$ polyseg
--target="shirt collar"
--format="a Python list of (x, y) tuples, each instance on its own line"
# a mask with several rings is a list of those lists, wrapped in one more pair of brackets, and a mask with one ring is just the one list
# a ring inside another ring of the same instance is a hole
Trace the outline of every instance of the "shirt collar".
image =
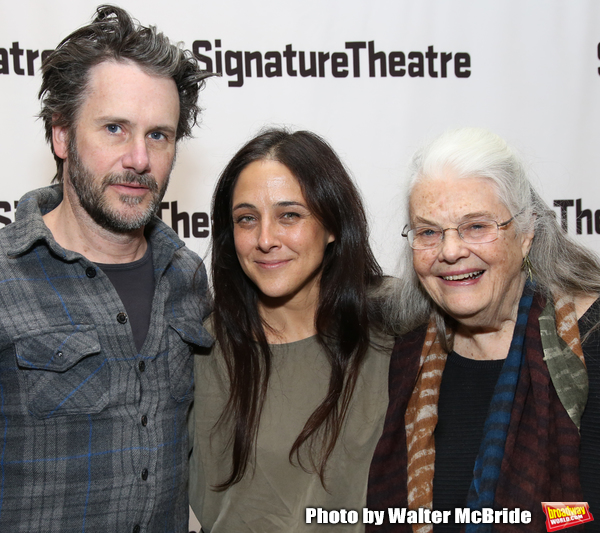
[(38, 241), (44, 241), (60, 257), (66, 258), (67, 251), (58, 245), (54, 239), (51, 232), (44, 222), (42, 216), (56, 207), (62, 200), (62, 185), (58, 184), (38, 189), (25, 194), (19, 201), (14, 224), (10, 224), (5, 230), (12, 233), (7, 253), (16, 256), (24, 254)]
[[(32, 191), (24, 195), (19, 202), (16, 214), (15, 222), (6, 227), (4, 231), (10, 231), (12, 234), (8, 240), (10, 244), (7, 250), (7, 255), (16, 256), (25, 254), (38, 242), (42, 241), (59, 257), (67, 261), (77, 260), (81, 257), (79, 253), (65, 249), (56, 242), (51, 232), (44, 222), (42, 217), (59, 205), (63, 198), (63, 189), (62, 184), (56, 184)], [(161, 220), (156, 215), (146, 228), (146, 237), (153, 242), (154, 254), (165, 252), (171, 257), (174, 251), (184, 246), (184, 242), (178, 237), (176, 233)]]

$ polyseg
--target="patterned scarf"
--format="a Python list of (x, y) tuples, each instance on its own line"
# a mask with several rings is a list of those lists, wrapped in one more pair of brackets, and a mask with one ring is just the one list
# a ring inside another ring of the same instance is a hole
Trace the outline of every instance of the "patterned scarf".
[[(490, 507), (531, 508), (534, 518), (530, 530), (543, 523), (540, 501), (580, 501), (581, 491), (578, 476), (578, 426), (587, 396), (587, 382), (581, 347), (573, 301), (558, 300), (544, 309), (544, 298), (533, 294), (533, 286), (527, 286), (520, 302), (517, 322), (510, 349), (494, 392), (467, 504), (473, 508)], [(437, 404), (446, 355), (438, 342), (435, 325), (432, 321), (425, 332), (422, 328), (397, 341), (390, 369), (390, 401), (383, 434), (375, 453), (369, 479), (368, 508), (383, 510), (387, 507), (432, 508), (435, 453), (434, 432), (437, 421)], [(377, 528), (377, 532), (410, 530), (410, 526), (389, 525)], [(413, 524), (412, 533), (431, 533), (431, 524)], [(531, 456), (539, 458), (538, 464), (527, 464)], [(406, 471), (408, 475), (405, 489), (401, 485)], [(534, 486), (526, 480), (528, 475), (537, 482)], [(476, 530), (483, 531), (481, 523)], [(504, 529), (496, 524), (495, 530)]]
[[(492, 507), (503, 455), (517, 383), (524, 356), (523, 350), (525, 338), (525, 332), (534, 292), (533, 284), (527, 283), (518, 306), (518, 314), (511, 343), (508, 354), (498, 378), (490, 404), (489, 413), (485, 422), (482, 440), (474, 469), (474, 476), (469, 491), (467, 502), (468, 507), (473, 510)], [(478, 530), (482, 533), (491, 532), (491, 524), (481, 524), (481, 528), (476, 524), (468, 524), (465, 529), (466, 533), (473, 533)]]

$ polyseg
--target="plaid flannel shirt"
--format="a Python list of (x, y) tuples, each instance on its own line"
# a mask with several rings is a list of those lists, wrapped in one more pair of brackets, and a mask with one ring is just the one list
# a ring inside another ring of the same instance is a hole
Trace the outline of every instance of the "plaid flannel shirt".
[(198, 347), (211, 345), (212, 340), (201, 324), (209, 309), (206, 274), (199, 258), (187, 249), (175, 233), (157, 218), (146, 229), (152, 244), (155, 286), (150, 327), (142, 351), (137, 351), (124, 307), (111, 283), (99, 268), (80, 254), (60, 248), (40, 217), (58, 205), (62, 197), (61, 185), (37, 190), (21, 198), (16, 221), (0, 231), (0, 529), (1, 533), (105, 532), (188, 532), (187, 468), (188, 464), (188, 437), (186, 421), (193, 394), (193, 355)]

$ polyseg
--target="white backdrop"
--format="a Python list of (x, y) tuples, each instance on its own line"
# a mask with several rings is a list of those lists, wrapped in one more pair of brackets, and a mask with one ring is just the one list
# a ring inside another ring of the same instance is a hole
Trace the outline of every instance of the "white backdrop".
[[(569, 0), (176, 0), (171, 2), (121, 0), (119, 3), (144, 24), (155, 24), (172, 39), (194, 47), (217, 68), (219, 54), (224, 77), (209, 80), (200, 100), (205, 109), (201, 127), (180, 147), (172, 182), (164, 201), (170, 203), (162, 217), (171, 224), (175, 205), (178, 213), (186, 213), (189, 221), (204, 219), (194, 213), (209, 213), (212, 190), (220, 170), (240, 146), (266, 124), (287, 125), (295, 129), (311, 129), (327, 138), (349, 166), (365, 198), (372, 227), (372, 243), (378, 258), (388, 273), (394, 273), (404, 220), (402, 209), (403, 178), (409, 156), (426, 139), (457, 126), (485, 126), (505, 137), (520, 150), (542, 195), (551, 204), (566, 199), (566, 223), (570, 234), (600, 252), (600, 1)], [(41, 51), (53, 48), (68, 32), (89, 21), (98, 2), (93, 0), (0, 0), (0, 160), (3, 162), (0, 188), (0, 227), (14, 219), (14, 204), (26, 191), (48, 184), (56, 169), (48, 146), (44, 143), (42, 122), (36, 119)], [(263, 61), (263, 77), (257, 77), (255, 62), (250, 77), (240, 59), (244, 52), (259, 52)], [(316, 77), (300, 73), (300, 55), (308, 62), (311, 51), (323, 64)], [(196, 236), (184, 240), (194, 250), (205, 256), (209, 239)], [(582, 235), (576, 235), (577, 206), (582, 214)], [(176, 225), (180, 236), (184, 236), (185, 214)]]
[[(423, 141), (453, 126), (483, 126), (497, 132), (518, 148), (528, 162), (535, 182), (550, 206), (557, 200), (567, 200), (566, 219), (569, 233), (600, 252), (599, 140), (600, 118), (600, 3), (593, 0), (503, 0), (410, 0), (179, 0), (172, 2), (121, 0), (119, 4), (145, 24), (155, 24), (171, 38), (197, 50), (216, 67), (219, 55), (224, 76), (210, 80), (201, 98), (205, 113), (194, 138), (181, 145), (163, 217), (170, 224), (174, 208), (189, 215), (209, 212), (212, 190), (219, 172), (238, 147), (265, 125), (276, 124), (312, 130), (326, 137), (349, 166), (365, 198), (372, 227), (372, 240), (376, 254), (386, 271), (394, 272), (403, 222), (402, 203), (403, 177), (409, 156)], [(52, 49), (68, 32), (89, 21), (98, 2), (90, 0), (0, 0), (0, 156), (4, 166), (0, 193), (0, 227), (14, 218), (14, 203), (27, 190), (48, 184), (55, 172), (54, 162), (44, 141), (41, 121), (37, 120), (40, 57), (43, 50)], [(264, 75), (258, 78), (254, 61), (250, 77), (241, 58), (245, 52), (260, 52)], [(300, 73), (300, 59), (309, 60), (312, 51), (323, 63), (316, 77)], [(190, 236), (186, 241), (191, 248), (204, 256), (209, 239)], [(576, 235), (577, 205), (583, 217), (582, 235)], [(179, 235), (184, 236), (184, 219), (176, 224)]]

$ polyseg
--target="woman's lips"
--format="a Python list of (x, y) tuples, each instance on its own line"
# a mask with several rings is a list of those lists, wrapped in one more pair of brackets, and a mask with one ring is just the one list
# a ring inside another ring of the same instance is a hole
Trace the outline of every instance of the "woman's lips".
[(478, 271), (464, 272), (462, 273), (448, 274), (440, 276), (444, 281), (451, 282), (464, 282), (473, 281), (479, 279), (483, 274), (485, 270), (476, 270)]
[(255, 261), (256, 264), (261, 268), (269, 270), (278, 268), (285, 265), (289, 263), (291, 261), (288, 259), (284, 260), (264, 261)]

